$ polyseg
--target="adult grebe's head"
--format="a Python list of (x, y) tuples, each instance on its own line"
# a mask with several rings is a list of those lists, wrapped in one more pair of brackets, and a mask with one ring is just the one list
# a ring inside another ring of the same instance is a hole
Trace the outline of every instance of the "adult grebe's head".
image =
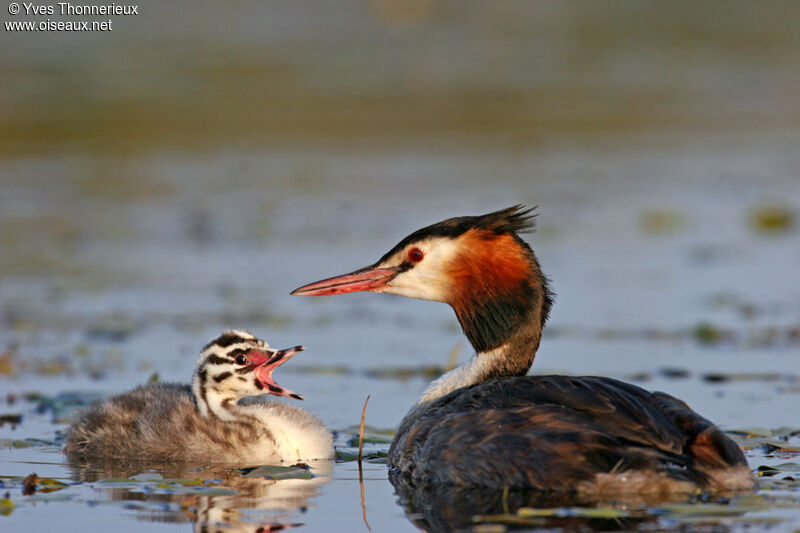
[(518, 235), (534, 228), (534, 215), (521, 205), (483, 215), (452, 218), (417, 230), (403, 239), (374, 264), (349, 273), (305, 285), (295, 290), (291, 294), (308, 296), (329, 295), (363, 291), (382, 292), (409, 297), (448, 303), (455, 310), (464, 332), (477, 352), (484, 352), (501, 346), (522, 327), (533, 325), (541, 330), (547, 318), (552, 302), (552, 297), (533, 251)]

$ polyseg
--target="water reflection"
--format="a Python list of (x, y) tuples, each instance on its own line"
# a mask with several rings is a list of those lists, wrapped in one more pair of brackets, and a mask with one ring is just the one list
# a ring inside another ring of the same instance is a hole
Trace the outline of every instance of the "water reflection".
[[(712, 499), (708, 496), (677, 494), (672, 496), (639, 494), (632, 494), (606, 499), (590, 498), (575, 494), (520, 490), (498, 491), (475, 487), (415, 486), (402, 476), (390, 471), (389, 476), (408, 519), (418, 528), (427, 532), (443, 532), (473, 528), (477, 523), (490, 524), (503, 524), (507, 527), (583, 529), (594, 531), (616, 531), (642, 527), (645, 523), (650, 531), (663, 530), (658, 521), (666, 512), (663, 506), (667, 506), (711, 501), (724, 504), (729, 503), (736, 493), (715, 494)], [(732, 506), (729, 516), (736, 515), (736, 509)]]
[(89, 463), (73, 462), (70, 466), (72, 480), (88, 483), (106, 498), (94, 503), (124, 502), (125, 508), (133, 511), (137, 519), (148, 522), (193, 523), (193, 530), (199, 532), (274, 532), (304, 526), (297, 516), (303, 514), (319, 494), (321, 487), (331, 480), (333, 461), (319, 461), (298, 465), (303, 470), (308, 469), (308, 475), (297, 479), (271, 479), (250, 468), (239, 468), (227, 466), (208, 466), (129, 463), (116, 461), (93, 461)]

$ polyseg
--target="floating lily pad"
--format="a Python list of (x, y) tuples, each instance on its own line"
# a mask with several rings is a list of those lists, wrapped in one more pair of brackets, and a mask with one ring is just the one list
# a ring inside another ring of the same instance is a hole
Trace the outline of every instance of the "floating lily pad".
[[(384, 464), (387, 462), (388, 450), (374, 450), (370, 451), (364, 451), (362, 454), (362, 461), (375, 464)], [(342, 462), (352, 462), (358, 460), (358, 448), (337, 448), (335, 452), (337, 461)]]
[(152, 472), (146, 472), (130, 476), (129, 479), (139, 481), (160, 481), (164, 479), (162, 475), (158, 473)]
[(524, 518), (515, 514), (499, 514), (497, 515), (476, 515), (472, 517), (473, 522), (480, 524), (488, 523), (489, 524), (481, 525), (479, 531), (494, 533), (498, 531), (502, 532), (506, 531), (506, 527), (498, 528), (498, 525), (503, 524), (515, 526), (523, 526), (534, 527), (542, 524), (543, 517), (534, 517)]
[(738, 516), (748, 512), (759, 511), (769, 509), (769, 505), (729, 505), (713, 503), (699, 503), (697, 504), (672, 504), (658, 507), (652, 510), (656, 512), (662, 512), (666, 514), (688, 516)]
[[(363, 444), (391, 444), (392, 440), (392, 437), (379, 436), (373, 435), (367, 435), (365, 434), (363, 438)], [(358, 436), (354, 436), (346, 442), (348, 446), (358, 446), (360, 440)]]
[(14, 484), (22, 484), (23, 495), (32, 495), (38, 492), (46, 493), (58, 491), (69, 486), (68, 484), (53, 478), (41, 478), (36, 473), (32, 473), (24, 478), (14, 478), (13, 480)]
[(274, 480), (295, 479), (312, 479), (313, 475), (308, 468), (294, 466), (264, 465), (256, 468), (243, 475), (243, 477), (252, 478), (257, 478), (261, 477)]
[(0, 439), (0, 447), (5, 448), (28, 448), (34, 445), (26, 440), (10, 439)]
[(69, 486), (68, 484), (52, 478), (39, 478), (37, 481), (38, 492), (42, 492), (45, 493), (57, 491), (65, 488)]
[(731, 438), (741, 447), (746, 450), (763, 449), (767, 450), (771, 449), (773, 450), (781, 448), (786, 444), (771, 437), (748, 437), (733, 433), (728, 433)]
[(800, 463), (796, 462), (787, 462), (776, 465), (774, 465), (767, 467), (775, 470), (785, 472), (800, 472)]
[(100, 484), (112, 486), (128, 486), (140, 484), (145, 482), (128, 478), (106, 478), (95, 482)]
[(747, 427), (745, 428), (729, 430), (728, 429), (727, 433), (737, 435), (741, 435), (746, 438), (757, 437), (773, 437), (773, 432), (767, 428), (757, 427)]
[(357, 450), (350, 449), (336, 448), (335, 453), (336, 459), (343, 462), (347, 462), (356, 461), (358, 458), (358, 454)]
[(764, 382), (777, 381), (783, 378), (782, 374), (774, 373), (758, 373), (754, 372), (742, 373), (732, 373), (711, 372), (703, 374), (702, 379), (707, 382), (716, 383), (735, 381), (757, 381)]
[[(760, 491), (798, 491), (800, 488), (800, 479), (795, 479), (790, 477), (784, 478), (767, 477), (765, 478), (760, 478), (758, 483)], [(794, 506), (800, 505), (800, 502), (795, 502)]]
[(512, 513), (492, 515), (477, 515), (473, 517), (473, 521), (479, 523), (496, 523), (519, 526), (536, 526), (542, 524), (541, 520), (549, 518), (578, 518), (615, 520), (630, 516), (630, 513), (624, 510), (607, 507), (572, 507), (550, 508), (527, 508), (523, 507)]
[[(393, 437), (393, 429), (390, 433), (388, 430), (377, 430), (374, 428), (369, 428), (365, 426), (365, 429), (363, 437), (363, 444), (391, 444)], [(352, 437), (347, 442), (348, 446), (359, 446), (359, 433), (357, 429)]]
[(527, 518), (532, 517), (571, 517), (594, 518), (600, 518), (611, 519), (627, 517), (629, 514), (623, 510), (606, 507), (600, 507), (596, 508), (588, 507), (569, 507), (545, 509), (527, 508), (522, 507), (517, 512), (518, 516)]
[(800, 446), (790, 446), (780, 443), (771, 443), (765, 443), (766, 452), (769, 453), (779, 452), (784, 453), (800, 453)]
[(168, 488), (176, 486), (188, 487), (192, 487), (203, 486), (204, 484), (202, 479), (198, 479), (167, 479), (163, 480), (156, 485), (159, 488)]
[(155, 489), (172, 494), (200, 494), (209, 496), (216, 495), (232, 495), (237, 493), (235, 490), (220, 486), (206, 485), (202, 479), (169, 479), (156, 484)]
[(144, 473), (125, 478), (108, 478), (96, 482), (108, 487), (123, 487), (147, 491), (155, 490), (172, 494), (199, 494), (211, 496), (216, 495), (232, 495), (237, 493), (235, 490), (219, 486), (220, 480), (206, 480), (198, 478), (163, 478), (159, 473)]
[(792, 427), (788, 427), (784, 426), (776, 429), (771, 432), (775, 437), (787, 438), (795, 436), (800, 435), (800, 428)]
[(171, 491), (174, 493), (188, 493), (206, 496), (217, 496), (234, 495), (238, 493), (235, 490), (223, 487), (214, 487), (201, 486), (197, 487), (187, 487), (186, 490)]
[[(394, 428), (379, 428), (365, 424), (364, 429), (364, 443), (390, 444), (396, 431)], [(360, 433), (360, 426), (352, 426), (341, 431), (341, 433), (349, 434), (353, 435), (349, 442), (350, 446), (358, 446), (358, 437)]]

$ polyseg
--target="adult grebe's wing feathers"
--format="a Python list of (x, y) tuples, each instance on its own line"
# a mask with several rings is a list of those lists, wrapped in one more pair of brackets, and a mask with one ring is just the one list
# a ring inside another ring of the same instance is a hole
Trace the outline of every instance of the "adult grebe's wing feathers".
[(555, 376), (528, 376), (493, 380), (455, 391), (433, 402), (401, 425), (389, 453), (390, 465), (410, 474), (416, 481), (456, 483), (499, 487), (526, 487), (553, 490), (572, 490), (579, 481), (592, 481), (596, 475), (630, 469), (664, 473), (678, 481), (705, 482), (704, 468), (746, 464), (741, 451), (730, 449), (720, 430), (679, 401), (663, 393), (652, 394), (638, 387), (608, 378)]
[(614, 428), (619, 436), (646, 445), (657, 446), (679, 454), (684, 446), (684, 434), (666, 415), (662, 409), (663, 400), (659, 403), (654, 402), (651, 393), (639, 387), (609, 378), (598, 377), (542, 376), (526, 376), (514, 378), (504, 378), (483, 382), (454, 392), (441, 398), (430, 405), (430, 410), (443, 410), (450, 412), (496, 408), (526, 407), (532, 405), (555, 405), (582, 413), (593, 419), (597, 419), (599, 424)]

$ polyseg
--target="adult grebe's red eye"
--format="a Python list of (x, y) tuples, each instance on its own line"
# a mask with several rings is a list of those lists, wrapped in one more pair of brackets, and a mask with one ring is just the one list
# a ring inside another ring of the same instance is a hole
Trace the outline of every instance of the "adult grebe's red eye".
[(412, 248), (408, 253), (408, 259), (413, 262), (415, 263), (419, 262), (423, 259), (424, 255), (424, 253), (418, 248)]

